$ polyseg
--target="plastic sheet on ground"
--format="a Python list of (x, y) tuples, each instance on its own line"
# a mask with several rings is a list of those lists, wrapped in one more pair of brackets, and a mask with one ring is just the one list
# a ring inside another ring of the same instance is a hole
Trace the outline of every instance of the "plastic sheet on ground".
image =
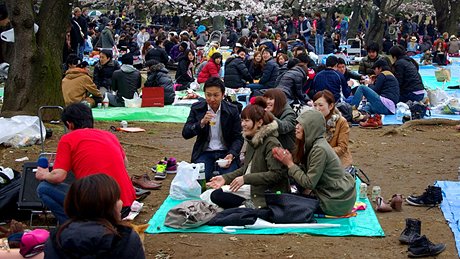
[(435, 185), (442, 188), (443, 200), (441, 204), (441, 209), (443, 213), (445, 218), (449, 225), (454, 235), (458, 255), (460, 258), (460, 181), (437, 181)]
[[(367, 204), (367, 209), (365, 210), (358, 211), (356, 217), (332, 219), (328, 218), (318, 218), (316, 222), (321, 223), (339, 224), (342, 226), (338, 227), (321, 229), (305, 228), (277, 228), (255, 229), (245, 229), (237, 230), (231, 235), (238, 234), (274, 234), (297, 233), (304, 233), (313, 235), (332, 236), (373, 236), (382, 237), (384, 236), (384, 232), (379, 223), (371, 204), (367, 198), (363, 200), (358, 198), (358, 200)], [(222, 226), (210, 226), (206, 225), (191, 229), (175, 229), (164, 226), (164, 223), (166, 215), (169, 210), (183, 201), (174, 200), (168, 196), (149, 222), (150, 226), (145, 232), (151, 234), (188, 232), (189, 233), (225, 233)], [(359, 179), (357, 182), (357, 191), (359, 194)]]
[(185, 123), (190, 111), (190, 107), (186, 106), (177, 106), (167, 105), (169, 106), (159, 107), (131, 108), (119, 107), (110, 107), (106, 109), (102, 109), (96, 108), (92, 109), (94, 119), (101, 121), (118, 121), (122, 120), (131, 121), (163, 122)]

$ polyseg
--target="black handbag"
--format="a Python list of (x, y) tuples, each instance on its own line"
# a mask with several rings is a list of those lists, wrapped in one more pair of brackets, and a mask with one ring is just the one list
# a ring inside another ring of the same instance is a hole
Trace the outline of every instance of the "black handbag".
[(265, 197), (267, 206), (270, 211), (269, 215), (267, 220), (273, 223), (309, 223), (316, 222), (314, 219), (314, 215), (315, 211), (319, 208), (319, 201), (315, 199), (305, 197), (298, 195), (286, 193), (276, 194), (278, 193), (265, 193)]

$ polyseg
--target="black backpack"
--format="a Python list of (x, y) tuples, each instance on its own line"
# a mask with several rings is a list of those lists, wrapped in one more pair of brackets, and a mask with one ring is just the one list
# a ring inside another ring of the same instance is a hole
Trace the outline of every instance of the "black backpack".
[(13, 170), (14, 174), (14, 178), (10, 180), (6, 175), (0, 172), (0, 178), (4, 179), (4, 183), (0, 185), (0, 218), (5, 219), (9, 218), (10, 215), (14, 215), (18, 209), (17, 204), (19, 196), (20, 189), (21, 183), (21, 174), (17, 171)]

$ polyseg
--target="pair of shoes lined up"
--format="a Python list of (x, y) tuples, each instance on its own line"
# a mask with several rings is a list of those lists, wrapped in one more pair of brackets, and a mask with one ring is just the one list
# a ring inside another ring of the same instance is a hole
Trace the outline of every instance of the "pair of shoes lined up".
[(409, 245), (408, 250), (408, 257), (422, 257), (435, 256), (441, 253), (446, 249), (446, 245), (441, 243), (437, 244), (432, 243), (425, 235), (421, 235), (421, 221), (417, 219), (407, 218), (406, 221), (406, 226), (399, 238), (400, 243)]
[(379, 212), (390, 212), (394, 210), (400, 212), (398, 211), (402, 211), (402, 207), (403, 199), (401, 194), (394, 194), (390, 200), (389, 199), (389, 203), (386, 203), (382, 197), (377, 197), (376, 202), (376, 206), (375, 210)]
[(383, 124), (382, 122), (382, 118), (380, 114), (373, 114), (375, 115), (370, 115), (366, 121), (362, 122), (359, 123), (359, 127), (362, 128), (366, 128), (373, 129), (382, 128)]
[(167, 174), (175, 174), (177, 171), (177, 163), (176, 158), (172, 157), (169, 158), (169, 159), (165, 157), (164, 159), (159, 161), (156, 165), (151, 168), (155, 175), (154, 178), (157, 180), (161, 180), (166, 179)]
[(415, 196), (411, 195), (406, 198), (406, 202), (410, 205), (415, 206), (421, 206), (434, 207), (440, 204), (442, 204), (441, 203), (443, 199), (441, 187), (433, 186), (428, 186), (423, 194), (419, 196)]

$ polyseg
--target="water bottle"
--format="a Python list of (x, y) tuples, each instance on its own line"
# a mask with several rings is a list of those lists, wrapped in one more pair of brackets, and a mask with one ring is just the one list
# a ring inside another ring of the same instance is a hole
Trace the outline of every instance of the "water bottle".
[(106, 91), (104, 98), (102, 102), (104, 109), (107, 109), (109, 107), (109, 103), (108, 94)]
[(404, 115), (403, 112), (402, 107), (397, 107), (396, 112), (396, 120), (401, 121), (402, 121), (403, 115)]

